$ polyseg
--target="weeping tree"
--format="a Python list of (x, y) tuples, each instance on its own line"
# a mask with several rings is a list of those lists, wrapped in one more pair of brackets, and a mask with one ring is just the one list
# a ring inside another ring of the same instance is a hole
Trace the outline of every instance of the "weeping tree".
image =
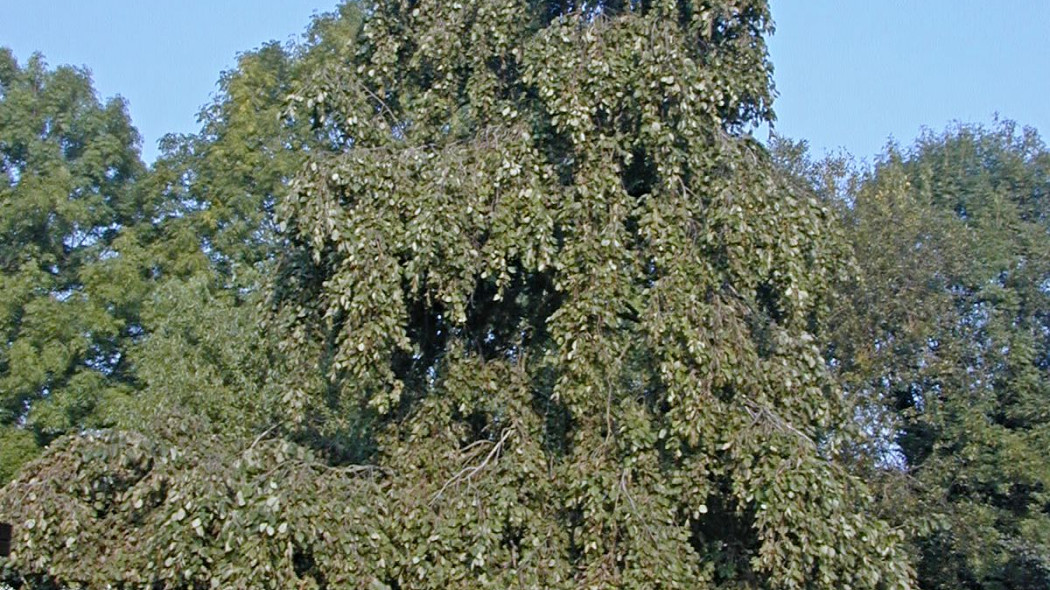
[[(844, 250), (832, 216), (817, 199), (781, 174), (747, 130), (772, 118), (770, 70), (764, 39), (772, 27), (766, 2), (574, 2), (482, 0), (471, 2), (367, 2), (352, 51), (334, 51), (301, 77), (289, 101), (289, 116), (309, 123), (318, 142), (277, 211), (287, 248), (275, 275), (270, 328), (281, 337), (289, 372), (277, 377), (285, 420), (274, 429), (295, 442), (260, 437), (237, 444), (186, 434), (181, 424), (147, 438), (113, 433), (63, 442), (4, 491), (0, 511), (18, 523), (22, 548), (8, 565), (40, 582), (166, 587), (337, 587), (356, 588), (535, 587), (906, 588), (912, 576), (895, 532), (868, 512), (870, 495), (836, 460), (850, 416), (820, 356), (829, 284), (842, 278)], [(92, 573), (69, 565), (89, 556), (82, 540), (127, 530)], [(73, 509), (94, 533), (72, 532), (54, 509), (42, 528), (29, 507)]]
[(866, 490), (835, 465), (845, 415), (817, 348), (826, 306), (826, 285), (839, 278), (843, 253), (826, 209), (781, 176), (746, 130), (772, 118), (770, 70), (764, 39), (772, 27), (766, 2), (478, 2), (467, 3), (378, 2), (368, 8), (361, 49), (353, 58), (324, 67), (291, 98), (296, 113), (309, 115), (317, 132), (342, 144), (339, 152), (312, 155), (281, 210), (291, 249), (281, 268), (275, 302), (287, 353), (319, 376), (299, 379), (285, 394), (292, 423), (324, 440), (367, 439), (338, 458), (370, 461), (393, 474), (382, 485), (394, 508), (379, 521), (401, 550), (372, 565), (368, 574), (399, 587), (471, 586), (666, 587), (906, 587), (910, 575), (885, 524), (865, 516)]

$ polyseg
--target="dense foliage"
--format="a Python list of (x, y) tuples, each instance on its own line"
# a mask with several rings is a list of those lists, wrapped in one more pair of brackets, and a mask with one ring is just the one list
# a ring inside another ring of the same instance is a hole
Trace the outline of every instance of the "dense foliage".
[(864, 487), (834, 465), (836, 390), (823, 372), (814, 334), (821, 329), (825, 285), (835, 274), (838, 254), (825, 210), (781, 181), (763, 150), (738, 132), (768, 117), (769, 83), (763, 36), (769, 23), (765, 5), (606, 4), (587, 7), (479, 1), (468, 5), (379, 3), (364, 24), (362, 50), (350, 61), (324, 69), (293, 97), (344, 150), (311, 158), (283, 209), (292, 251), (283, 265), (279, 294), (287, 351), (324, 370), (324, 386), (291, 401), (303, 422), (342, 428), (345, 418), (365, 416), (376, 439), (375, 464), (392, 472), (388, 491), (406, 511), (391, 515), (407, 551), (387, 556), (402, 587), (487, 585), (502, 570), (528, 586), (615, 587), (770, 585), (776, 587), (905, 586), (909, 573), (886, 526), (866, 516)]
[(0, 187), (0, 404), (0, 519), (15, 523), (15, 553), (0, 562), (0, 579), (34, 588), (873, 588), (1044, 589), (1050, 582), (1049, 361), (1050, 238), (1044, 209), (1050, 188), (1050, 155), (1032, 130), (959, 128), (886, 153), (872, 170), (853, 170), (844, 160), (809, 161), (803, 143), (775, 142), (768, 152), (747, 133), (771, 118), (772, 76), (764, 41), (773, 26), (764, 0), (642, 1), (479, 0), (463, 3), (368, 0), (316, 18), (299, 46), (268, 45), (242, 55), (200, 115), (200, 133), (164, 138), (161, 158), (145, 171), (123, 103), (98, 101), (85, 71), (0, 55), (0, 153), (8, 182)]
[(143, 206), (132, 185), (144, 171), (137, 152), (138, 136), (120, 99), (103, 104), (97, 99), (86, 72), (68, 67), (49, 70), (41, 58), (35, 57), (22, 67), (5, 48), (0, 53), (0, 306), (0, 479), (5, 482), (17, 467), (41, 445), (74, 427), (98, 425), (106, 420), (105, 415), (130, 388), (129, 366), (122, 346), (137, 330), (137, 292), (114, 283), (111, 268), (120, 228), (143, 221)]
[(1042, 588), (1050, 585), (1050, 380), (1050, 155), (1033, 130), (1020, 131), (1010, 123), (988, 131), (963, 126), (940, 136), (928, 134), (906, 153), (891, 148), (864, 183), (846, 215), (862, 278), (841, 299), (833, 350), (848, 390), (883, 405), (872, 425), (889, 436), (876, 446), (883, 460), (905, 467), (899, 476), (894, 469), (887, 483), (891, 513), (912, 531), (921, 583), (928, 588)]

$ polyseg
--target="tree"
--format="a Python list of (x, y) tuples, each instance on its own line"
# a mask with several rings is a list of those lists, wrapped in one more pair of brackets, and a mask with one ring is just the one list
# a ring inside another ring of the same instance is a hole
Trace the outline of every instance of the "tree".
[[(0, 494), (0, 513), (19, 524), (20, 551), (9, 562), (23, 577), (44, 584), (187, 587), (542, 587), (903, 588), (911, 582), (897, 534), (870, 514), (867, 488), (837, 463), (844, 407), (820, 356), (829, 282), (841, 274), (844, 251), (829, 211), (779, 171), (745, 130), (772, 117), (765, 37), (771, 26), (766, 2), (480, 2), (469, 3), (363, 2), (363, 24), (330, 19), (318, 31), (354, 33), (353, 44), (326, 44), (293, 86), (292, 120), (309, 125), (316, 144), (277, 211), (285, 249), (276, 277), (270, 322), (290, 366), (280, 398), (292, 443), (262, 434), (235, 442), (188, 420), (176, 420), (143, 436), (110, 432), (62, 440)], [(84, 560), (104, 565), (86, 572)]]
[(322, 424), (337, 432), (349, 417), (370, 421), (377, 451), (371, 461), (395, 474), (385, 485), (398, 507), (385, 524), (403, 551), (369, 573), (404, 587), (484, 585), (647, 587), (674, 585), (878, 587), (908, 585), (908, 571), (886, 526), (864, 515), (866, 490), (833, 462), (840, 408), (815, 346), (822, 327), (826, 282), (838, 273), (839, 250), (828, 214), (811, 195), (793, 190), (741, 130), (769, 117), (769, 73), (763, 36), (770, 25), (766, 3), (376, 3), (367, 10), (363, 49), (351, 60), (324, 69), (293, 98), (321, 132), (342, 142), (342, 154), (313, 154), (282, 214), (294, 249), (285, 260), (278, 295), (289, 354), (321, 369), (325, 380), (315, 391), (302, 387), (288, 404), (302, 424)]
[(264, 298), (265, 277), (281, 244), (274, 231), (273, 207), (298, 165), (304, 127), (285, 124), (281, 116), (294, 69), (302, 62), (290, 51), (273, 42), (239, 57), (237, 69), (222, 74), (219, 94), (200, 112), (201, 130), (194, 134), (164, 137), (161, 156), (140, 185), (141, 192), (151, 195), (156, 211), (150, 222), (125, 229), (122, 254), (125, 265), (149, 275), (149, 290), (142, 302), (141, 321), (143, 336), (126, 352), (135, 368), (139, 390), (119, 411), (114, 426), (133, 429), (180, 414), (196, 414), (209, 419), (197, 423), (227, 436), (246, 436), (268, 427), (275, 417), (268, 405), (267, 383), (275, 363), (269, 339), (259, 325), (258, 303)]
[[(273, 229), (273, 206), (299, 165), (304, 131), (286, 123), (281, 116), (297, 62), (291, 52), (272, 42), (255, 51), (240, 54), (237, 68), (221, 75), (218, 95), (200, 112), (201, 130), (196, 134), (166, 136), (162, 142), (162, 153), (148, 180), (150, 191), (163, 196), (165, 221), (157, 229), (155, 257), (163, 261), (167, 277), (180, 278), (200, 272), (204, 267), (216, 273), (221, 287), (236, 285), (258, 291), (259, 277), (278, 244)], [(179, 262), (179, 254), (204, 258)]]
[(994, 129), (960, 126), (941, 135), (927, 134), (908, 151), (890, 148), (854, 195), (854, 206), (844, 209), (862, 279), (841, 292), (832, 352), (846, 390), (875, 406), (882, 443), (874, 447), (888, 470), (885, 474), (886, 513), (908, 529), (922, 588), (1045, 588), (1050, 581), (1050, 467), (1045, 451), (1050, 438), (1050, 391), (1048, 384), (1050, 241), (1047, 231), (1047, 206), (1050, 193), (1050, 156), (1034, 131), (1003, 122)]
[(127, 428), (173, 414), (193, 413), (211, 417), (209, 431), (251, 436), (282, 423), (285, 417), (274, 404), (274, 396), (289, 381), (271, 335), (262, 328), (260, 305), (267, 296), (275, 260), (283, 246), (274, 217), (275, 204), (284, 197), (307, 152), (327, 149), (324, 141), (311, 131), (308, 121), (284, 118), (287, 97), (297, 80), (326, 62), (355, 49), (360, 17), (356, 4), (348, 3), (335, 12), (314, 18), (303, 44), (284, 46), (272, 42), (239, 56), (237, 68), (221, 75), (218, 94), (200, 113), (201, 128), (198, 133), (164, 138), (162, 155), (142, 184), (158, 203), (157, 222), (132, 228), (134, 247), (126, 249), (124, 257), (148, 269), (154, 286), (142, 312), (145, 337), (130, 351), (142, 389), (122, 412), (116, 426)]
[[(151, 213), (140, 223), (122, 228), (114, 240), (118, 253), (106, 268), (110, 278), (144, 275), (137, 318), (142, 333), (122, 350), (134, 370), (134, 393), (108, 409), (114, 430), (91, 429), (56, 441), (0, 494), (0, 518), (17, 523), (16, 553), (0, 572), (14, 584), (40, 588), (148, 584), (172, 588), (217, 582), (225, 586), (286, 588), (311, 579), (339, 581), (355, 568), (361, 551), (331, 539), (370, 533), (369, 520), (352, 527), (343, 516), (373, 494), (375, 488), (313, 458), (307, 449), (278, 439), (282, 418), (272, 403), (285, 379), (268, 335), (260, 332), (258, 304), (279, 238), (273, 234), (272, 205), (286, 190), (286, 179), (299, 165), (301, 149), (320, 149), (306, 124), (281, 119), (285, 92), (297, 73), (353, 50), (359, 19), (355, 4), (314, 20), (305, 46), (284, 48), (272, 43), (240, 57), (238, 69), (222, 75), (219, 96), (202, 113), (202, 131), (195, 135), (166, 138), (163, 156), (136, 187), (149, 201)], [(287, 542), (296, 543), (295, 552), (286, 555)]]
[(135, 334), (136, 294), (113, 283), (107, 273), (119, 229), (142, 219), (142, 208), (132, 186), (143, 170), (138, 154), (138, 134), (130, 123), (123, 100), (99, 103), (87, 72), (66, 66), (50, 71), (39, 55), (20, 67), (8, 49), (0, 50), (0, 188), (0, 328), (0, 438), (4, 442), (0, 460), (0, 482), (5, 481), (38, 447), (64, 432), (107, 422), (104, 411), (129, 390), (129, 369), (122, 344)]

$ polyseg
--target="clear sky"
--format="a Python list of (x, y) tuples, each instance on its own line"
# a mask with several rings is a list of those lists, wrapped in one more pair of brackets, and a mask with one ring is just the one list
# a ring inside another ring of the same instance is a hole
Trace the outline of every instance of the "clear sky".
[(1050, 140), (1050, 0), (771, 0), (778, 31), (769, 42), (779, 97), (774, 107), (778, 115), (777, 132), (790, 137), (807, 139), (816, 153), (843, 148), (858, 157), (869, 158), (881, 150), (890, 136), (907, 145), (926, 127), (938, 132), (954, 121), (990, 123), (996, 114), (1039, 129), (1045, 142)]
[[(907, 144), (926, 126), (938, 131), (954, 120), (989, 123), (996, 112), (1050, 135), (1050, 0), (771, 0), (778, 33), (771, 39), (771, 54), (776, 69), (778, 132), (791, 137), (807, 139), (816, 153), (843, 148), (861, 158), (872, 158), (891, 136)], [(42, 51), (50, 63), (84, 65), (92, 70), (96, 87), (104, 97), (119, 94), (128, 99), (133, 120), (143, 136), (143, 155), (148, 162), (156, 157), (156, 141), (167, 132), (193, 132), (196, 128), (196, 113), (214, 91), (220, 71), (232, 67), (237, 54), (273, 39), (285, 41), (300, 35), (314, 13), (333, 10), (339, 0), (0, 0), (0, 45), (11, 47), (22, 62), (34, 51)]]
[(0, 46), (10, 47), (21, 64), (35, 51), (42, 52), (51, 66), (63, 64), (86, 65), (92, 72), (96, 88), (104, 98), (119, 94), (129, 101), (132, 120), (143, 137), (143, 155), (147, 162), (155, 160), (157, 141), (168, 132), (189, 133), (197, 130), (197, 113), (216, 89), (220, 73), (234, 66), (237, 54), (257, 47), (270, 40), (286, 41), (300, 36), (314, 13), (332, 11), (339, 0), (0, 0)]

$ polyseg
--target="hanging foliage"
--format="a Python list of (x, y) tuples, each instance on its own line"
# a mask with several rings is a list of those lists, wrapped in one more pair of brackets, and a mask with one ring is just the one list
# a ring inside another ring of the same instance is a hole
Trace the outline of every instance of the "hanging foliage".
[[(300, 425), (334, 433), (364, 419), (373, 425), (377, 464), (397, 475), (389, 485), (405, 512), (392, 515), (406, 549), (398, 577), (402, 587), (483, 585), (507, 571), (527, 586), (642, 587), (670, 586), (875, 587), (908, 585), (908, 570), (886, 525), (864, 516), (865, 488), (835, 466), (836, 425), (846, 421), (817, 349), (828, 283), (837, 277), (842, 250), (827, 213), (816, 200), (779, 177), (768, 157), (743, 131), (771, 117), (769, 70), (763, 38), (771, 26), (765, 2), (480, 3), (378, 2), (368, 10), (360, 53), (321, 70), (292, 97), (295, 112), (311, 116), (319, 132), (342, 143), (342, 152), (312, 156), (281, 211), (293, 249), (282, 268), (278, 298), (287, 353), (322, 371), (323, 385), (290, 390), (286, 401)], [(459, 533), (483, 533), (465, 550)]]
[[(41, 585), (185, 588), (908, 588), (912, 577), (895, 532), (870, 514), (868, 492), (835, 459), (849, 415), (820, 355), (830, 284), (841, 277), (845, 251), (830, 214), (817, 199), (781, 174), (747, 130), (772, 118), (770, 70), (764, 40), (772, 25), (764, 0), (605, 2), (524, 1), (364, 2), (352, 50), (325, 51), (295, 85), (288, 109), (294, 123), (309, 122), (316, 141), (277, 212), (287, 249), (275, 274), (270, 321), (290, 369), (271, 384), (284, 419), (258, 439), (181, 419), (147, 427), (149, 436), (110, 432), (59, 441), (0, 495), (0, 514), (18, 524), (10, 571)], [(210, 372), (193, 382), (216, 387)], [(175, 335), (196, 333), (172, 322)]]

